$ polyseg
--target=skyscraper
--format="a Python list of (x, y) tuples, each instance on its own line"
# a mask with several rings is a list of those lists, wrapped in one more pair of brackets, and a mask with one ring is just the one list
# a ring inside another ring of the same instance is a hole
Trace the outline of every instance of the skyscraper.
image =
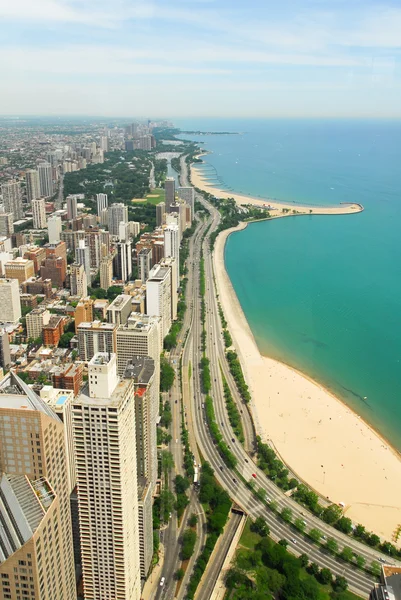
[(77, 263), (71, 264), (70, 279), (70, 285), (71, 295), (76, 296), (82, 297), (86, 297), (88, 293), (87, 276), (85, 270), (84, 265)]
[(19, 182), (15, 181), (8, 181), (10, 182), (1, 185), (1, 190), (3, 197), (3, 201), (4, 209), (6, 213), (13, 213), (13, 218), (15, 222), (23, 218), (22, 199), (21, 195), (21, 191)]
[(73, 427), (76, 457), (83, 578), (85, 600), (111, 599), (116, 600), (139, 600), (141, 595), (139, 544), (139, 526), (135, 429), (135, 417), (134, 382), (130, 379), (118, 380), (115, 354), (97, 353), (88, 364), (88, 386), (73, 404)]
[(78, 211), (77, 206), (77, 197), (73, 195), (69, 195), (66, 200), (67, 204), (67, 218), (70, 220), (77, 218)]
[(48, 228), (49, 244), (57, 244), (60, 240), (60, 235), (62, 230), (62, 226), (61, 217), (57, 215), (53, 215), (48, 218), (47, 226), (48, 224)]
[(114, 203), (116, 204), (111, 204), (108, 210), (108, 221), (109, 231), (111, 235), (115, 236), (119, 236), (119, 226), (120, 222), (128, 222), (128, 207), (121, 203)]
[(76, 258), (76, 262), (84, 267), (86, 274), (87, 282), (90, 286), (91, 280), (90, 254), (89, 246), (85, 245), (85, 240), (80, 240), (79, 245), (75, 252)]
[(178, 197), (183, 200), (191, 207), (191, 212), (192, 218), (193, 218), (195, 210), (195, 189), (192, 187), (178, 187), (177, 190)]
[(113, 271), (116, 278), (124, 282), (128, 281), (129, 278), (132, 272), (132, 245), (131, 240), (127, 242), (118, 242), (116, 246), (117, 246), (117, 252), (114, 258), (114, 267)]
[(100, 265), (100, 287), (106, 290), (112, 285), (113, 271), (113, 259), (111, 255), (102, 258)]
[(100, 193), (96, 195), (97, 203), (97, 213), (100, 218), (102, 216), (102, 212), (103, 210), (108, 208), (108, 198), (107, 194), (101, 193)]
[(104, 152), (108, 152), (109, 150), (109, 138), (106, 136), (102, 136), (100, 139), (100, 147)]
[(40, 196), (48, 197), (52, 196), (54, 192), (53, 177), (53, 173), (52, 166), (47, 162), (43, 162), (38, 165), (39, 182), (40, 190)]
[(142, 283), (146, 283), (149, 276), (150, 271), (152, 267), (152, 248), (142, 248), (137, 255), (138, 276)]
[(32, 203), (32, 199), (36, 199), (41, 197), (40, 189), (39, 174), (37, 170), (32, 169), (28, 169), (25, 176), (26, 180), (26, 184), (27, 198), (29, 203)]
[(171, 294), (172, 290), (171, 271), (169, 268), (155, 265), (150, 272), (149, 278), (146, 283), (146, 299), (147, 309), (146, 311), (149, 316), (161, 316), (161, 328), (162, 340), (167, 335), (171, 327), (172, 322), (171, 313)]
[(159, 227), (165, 223), (165, 219), (166, 205), (164, 202), (162, 202), (156, 205), (156, 226)]
[(14, 232), (13, 217), (13, 213), (11, 212), (3, 212), (5, 213), (0, 213), (0, 235), (3, 236), (10, 237)]
[(44, 198), (32, 199), (33, 225), (34, 229), (44, 229), (46, 226), (46, 215), (45, 202)]
[[(28, 597), (43, 600), (75, 600), (76, 594), (68, 483), (68, 474), (63, 425), (57, 416), (18, 376), (11, 372), (1, 381), (0, 432), (2, 450), (0, 454), (1, 522), (0, 538), (1, 542), (0, 575), (2, 586), (2, 597), (14, 600)], [(5, 596), (5, 586), (9, 590)]]
[(78, 326), (77, 330), (78, 338), (78, 347), (80, 360), (87, 362), (91, 360), (96, 353), (101, 352), (112, 353), (116, 351), (116, 335), (117, 325), (110, 323), (104, 323), (100, 321), (95, 321), (91, 322), (81, 322)]
[(164, 253), (165, 257), (174, 257), (176, 260), (177, 269), (176, 267), (176, 279), (173, 283), (177, 290), (180, 285), (179, 258), (180, 238), (180, 234), (179, 229), (177, 225), (168, 225), (164, 231)]
[(170, 206), (175, 203), (175, 182), (174, 178), (168, 177), (167, 177), (165, 181), (165, 200), (166, 212), (169, 213), (170, 211)]
[(8, 334), (5, 329), (1, 328), (0, 331), (0, 365), (3, 369), (9, 367), (11, 363), (11, 359), (9, 339)]

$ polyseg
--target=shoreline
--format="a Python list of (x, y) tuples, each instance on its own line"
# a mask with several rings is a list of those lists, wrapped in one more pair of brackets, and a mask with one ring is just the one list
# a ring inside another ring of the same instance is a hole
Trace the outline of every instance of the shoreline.
[[(400, 540), (394, 541), (393, 534), (401, 522), (401, 458), (397, 450), (378, 432), (355, 412), (341, 399), (309, 376), (284, 363), (261, 354), (225, 267), (224, 254), (226, 242), (231, 233), (245, 229), (249, 223), (242, 222), (238, 227), (223, 231), (216, 239), (213, 260), (217, 290), (222, 306), (252, 397), (250, 406), (257, 433), (274, 448), (277, 454), (301, 480), (323, 497), (336, 503), (345, 502), (344, 514), (386, 540), (400, 546)], [(220, 197), (224, 197), (218, 189), (207, 187), (191, 168), (192, 184)], [(321, 213), (316, 206), (313, 214), (351, 214), (362, 211), (363, 207), (358, 206), (359, 210), (337, 212), (334, 208)], [(242, 195), (225, 193), (226, 197), (235, 197), (237, 202), (242, 203), (250, 198)], [(254, 204), (266, 203), (253, 197)], [(294, 216), (278, 213), (275, 217)], [(299, 207), (309, 213), (309, 207)]]

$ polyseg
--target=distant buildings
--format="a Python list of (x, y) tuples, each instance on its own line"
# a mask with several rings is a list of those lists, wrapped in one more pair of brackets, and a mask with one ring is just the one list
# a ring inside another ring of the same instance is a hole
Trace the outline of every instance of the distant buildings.
[(75, 252), (76, 263), (83, 265), (86, 274), (87, 282), (90, 286), (91, 280), (91, 270), (90, 251), (89, 247), (86, 245), (84, 240), (80, 240), (78, 247)]
[(101, 258), (100, 269), (100, 287), (106, 290), (112, 285), (113, 271), (113, 257), (110, 255)]
[(29, 204), (31, 204), (33, 200), (41, 197), (39, 177), (38, 171), (33, 169), (28, 169), (25, 175), (26, 185), (27, 199)]
[(48, 324), (50, 320), (51, 314), (47, 309), (42, 307), (39, 307), (32, 310), (26, 317), (26, 325), (27, 335), (28, 339), (33, 339), (42, 338), (43, 329), (44, 325)]
[(140, 250), (137, 255), (138, 277), (142, 282), (142, 283), (146, 283), (149, 276), (150, 271), (152, 267), (152, 249), (145, 247)]
[(1, 185), (1, 192), (3, 197), (3, 201), (4, 209), (6, 213), (12, 213), (14, 221), (17, 221), (23, 218), (22, 198), (20, 184), (16, 181), (11, 181)]
[(67, 204), (67, 216), (68, 220), (71, 220), (77, 218), (78, 213), (77, 204), (77, 197), (74, 195), (69, 195), (66, 200)]
[(57, 244), (60, 240), (61, 230), (62, 232), (62, 226), (61, 217), (57, 215), (53, 215), (49, 217), (47, 222), (48, 228), (49, 243), (53, 244)]
[(0, 331), (0, 366), (2, 369), (9, 368), (11, 364), (11, 359), (9, 339), (8, 335), (5, 329), (1, 328)]
[(162, 226), (165, 222), (165, 219), (166, 205), (164, 202), (160, 202), (160, 203), (156, 205), (156, 226), (158, 227)]
[(108, 211), (108, 226), (110, 235), (118, 237), (119, 235), (119, 224), (122, 222), (128, 223), (128, 207), (121, 203), (110, 204)]
[(88, 293), (87, 277), (84, 266), (78, 263), (73, 263), (70, 268), (70, 288), (72, 296), (86, 297)]
[(54, 193), (53, 176), (53, 172), (52, 165), (47, 162), (43, 162), (38, 165), (39, 184), (40, 190), (40, 196), (51, 197)]
[(192, 187), (178, 187), (177, 190), (178, 198), (182, 200), (191, 207), (191, 211), (192, 219), (195, 212), (195, 189)]
[(93, 309), (94, 301), (89, 297), (85, 297), (80, 300), (75, 309), (74, 317), (75, 325), (75, 332), (77, 333), (79, 325), (84, 322), (85, 323), (93, 321)]
[(14, 233), (14, 226), (13, 224), (14, 216), (12, 212), (7, 212), (1, 213), (0, 211), (0, 236), (4, 236), (9, 237)]
[(19, 257), (15, 259), (11, 260), (5, 264), (5, 274), (7, 278), (12, 279), (17, 279), (20, 285), (35, 274), (34, 265), (33, 261)]
[(132, 272), (132, 245), (130, 240), (125, 242), (117, 242), (116, 247), (117, 252), (114, 258), (114, 270), (113, 268), (114, 275), (117, 279), (124, 282), (128, 281), (129, 278)]
[(43, 263), (40, 269), (40, 274), (42, 279), (50, 279), (54, 287), (63, 288), (65, 284), (66, 278), (66, 263), (65, 259), (59, 256), (52, 256), (46, 258)]
[(179, 256), (180, 244), (180, 233), (179, 229), (177, 225), (168, 225), (164, 230), (164, 253), (165, 257), (172, 257), (176, 259), (175, 280), (172, 285), (175, 286), (175, 290), (179, 288), (180, 284), (180, 279), (179, 264), (180, 260)]
[(96, 195), (97, 203), (97, 213), (99, 218), (101, 217), (102, 213), (102, 211), (108, 208), (108, 198), (107, 194), (101, 193), (100, 193)]
[(44, 198), (39, 198), (35, 199), (32, 199), (32, 203), (33, 225), (34, 229), (44, 229), (46, 226), (46, 213), (45, 202)]
[(166, 212), (169, 213), (171, 205), (175, 203), (175, 182), (174, 178), (168, 177), (167, 177), (165, 181), (165, 202)]

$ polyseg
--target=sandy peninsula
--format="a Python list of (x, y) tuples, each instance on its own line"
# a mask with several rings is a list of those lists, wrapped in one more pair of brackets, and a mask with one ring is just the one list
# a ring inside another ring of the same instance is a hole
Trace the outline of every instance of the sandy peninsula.
[[(224, 261), (224, 249), (227, 237), (234, 231), (247, 226), (242, 223), (237, 229), (223, 232), (217, 237), (214, 254), (214, 266), (218, 291), (225, 315), (249, 385), (252, 393), (252, 409), (257, 430), (264, 440), (269, 440), (281, 457), (302, 480), (306, 482), (320, 494), (337, 503), (344, 502), (346, 515), (357, 523), (361, 523), (385, 539), (394, 542), (394, 534), (401, 521), (401, 460), (399, 454), (366, 423), (343, 403), (320, 385), (299, 372), (282, 363), (261, 355), (226, 271)], [(192, 182), (198, 187), (203, 187), (197, 175), (193, 171)], [(216, 196), (221, 197), (222, 193), (216, 189)]]
[(220, 198), (234, 198), (238, 204), (245, 205), (250, 204), (262, 207), (268, 207), (271, 212), (271, 216), (283, 216), (283, 209), (291, 212), (289, 214), (293, 215), (295, 210), (299, 214), (336, 214), (336, 215), (357, 213), (362, 211), (363, 207), (359, 203), (349, 204), (341, 204), (337, 206), (330, 206), (326, 207), (313, 205), (305, 206), (294, 203), (289, 203), (279, 202), (273, 199), (261, 199), (220, 189), (211, 185), (209, 181), (202, 176), (199, 169), (192, 165), (191, 168), (191, 181), (194, 186), (204, 190)]

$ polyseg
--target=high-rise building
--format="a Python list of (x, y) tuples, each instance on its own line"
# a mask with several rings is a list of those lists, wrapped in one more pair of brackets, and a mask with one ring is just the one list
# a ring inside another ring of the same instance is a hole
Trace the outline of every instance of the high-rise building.
[(107, 194), (101, 193), (100, 193), (96, 195), (97, 203), (97, 213), (99, 217), (101, 217), (102, 211), (108, 208), (108, 198)]
[(156, 205), (156, 226), (159, 227), (163, 225), (165, 222), (166, 203), (162, 202)]
[(1, 185), (1, 190), (3, 198), (4, 211), (7, 213), (12, 213), (14, 221), (17, 221), (23, 218), (22, 198), (21, 194), (21, 190), (19, 182), (15, 181), (8, 181), (10, 182)]
[(45, 259), (40, 269), (40, 274), (42, 279), (49, 279), (52, 281), (53, 287), (57, 287), (60, 288), (64, 287), (66, 279), (66, 260), (59, 256), (50, 256)]
[(49, 217), (47, 222), (48, 228), (49, 244), (56, 244), (60, 241), (60, 237), (62, 229), (62, 224), (61, 217), (57, 215), (53, 215)]
[(180, 236), (179, 229), (177, 225), (168, 225), (164, 230), (164, 257), (174, 257), (176, 260), (177, 269), (176, 270), (176, 278), (173, 284), (177, 290), (180, 286), (179, 258), (180, 240)]
[(52, 196), (54, 192), (53, 177), (53, 172), (52, 165), (47, 162), (42, 162), (44, 163), (39, 163), (38, 168), (39, 180), (40, 192), (40, 196), (48, 197)]
[(46, 216), (45, 199), (43, 198), (32, 199), (33, 225), (34, 229), (44, 229), (46, 226)]
[(100, 147), (104, 152), (108, 152), (109, 150), (109, 138), (106, 136), (102, 136), (100, 139)]
[(128, 363), (135, 356), (149, 356), (155, 361), (155, 370), (157, 382), (156, 388), (159, 389), (159, 378), (160, 356), (162, 349), (160, 329), (161, 329), (161, 321), (160, 317), (149, 317), (148, 315), (132, 313), (126, 324), (119, 326), (116, 335), (116, 348), (118, 368), (118, 374), (122, 376)]
[(32, 169), (28, 169), (25, 176), (26, 182), (26, 188), (28, 203), (32, 203), (32, 199), (36, 199), (41, 197), (40, 189), (39, 174), (37, 170)]
[(119, 294), (107, 308), (107, 318), (109, 323), (113, 323), (119, 325), (126, 323), (132, 311), (132, 299), (130, 295), (126, 294)]
[(46, 247), (33, 245), (26, 248), (26, 249), (23, 253), (23, 258), (33, 261), (35, 274), (39, 274), (41, 264), (45, 260), (46, 256)]
[(70, 276), (70, 288), (72, 296), (86, 297), (88, 293), (87, 277), (84, 266), (78, 263), (74, 263), (71, 265)]
[(90, 251), (89, 246), (86, 245), (84, 240), (80, 240), (79, 245), (75, 252), (76, 262), (84, 267), (87, 279), (87, 282), (90, 286), (91, 280), (91, 274), (90, 255)]
[(130, 379), (118, 380), (115, 354), (97, 353), (88, 364), (88, 386), (73, 404), (73, 426), (76, 457), (83, 579), (85, 600), (111, 599), (116, 600), (141, 600), (141, 580), (139, 546), (139, 523), (137, 473), (135, 439), (135, 415), (134, 382)]
[(192, 187), (178, 187), (177, 190), (178, 198), (182, 200), (186, 203), (191, 207), (191, 212), (192, 218), (193, 218), (195, 210), (195, 189)]
[(1, 522), (0, 538), (1, 542), (0, 577), (2, 584), (2, 597), (15, 600), (29, 597), (42, 600), (75, 600), (76, 594), (68, 482), (68, 467), (65, 448), (63, 424), (53, 411), (15, 374), (11, 372), (1, 381), (0, 434), (2, 450), (0, 454)]
[[(171, 281), (174, 282), (177, 280), (177, 269), (178, 271), (177, 259), (174, 257), (168, 257), (162, 259), (159, 263), (161, 267), (166, 267), (170, 269), (171, 277)], [(172, 283), (171, 290), (171, 317), (173, 321), (177, 319), (178, 297), (178, 288)]]
[(0, 331), (0, 367), (4, 369), (9, 367), (11, 363), (11, 359), (9, 339), (8, 334), (5, 329), (1, 328)]
[(116, 249), (117, 251), (114, 258), (114, 270), (113, 268), (114, 275), (117, 279), (124, 282), (128, 281), (129, 278), (132, 272), (132, 245), (131, 240), (127, 242), (118, 242), (116, 245)]
[(39, 307), (34, 309), (26, 315), (26, 323), (27, 337), (35, 340), (38, 338), (42, 338), (43, 329), (44, 325), (48, 324), (50, 320), (51, 314), (47, 309), (42, 307)]
[(85, 297), (80, 300), (77, 305), (75, 309), (74, 317), (75, 323), (75, 332), (77, 333), (79, 325), (83, 323), (93, 322), (93, 309), (94, 301), (89, 297)]
[(33, 277), (35, 273), (34, 268), (34, 264), (32, 260), (28, 260), (20, 257), (18, 257), (12, 260), (11, 260), (5, 264), (5, 274), (7, 278), (12, 279), (17, 279), (20, 285), (26, 280), (31, 277)]
[(67, 218), (70, 220), (77, 218), (78, 212), (77, 203), (78, 201), (76, 196), (74, 195), (69, 195), (66, 200), (67, 204)]
[(149, 278), (146, 283), (146, 299), (147, 309), (146, 311), (149, 316), (161, 316), (161, 330), (162, 340), (167, 335), (171, 327), (172, 322), (171, 315), (171, 295), (172, 291), (171, 272), (170, 268), (155, 265), (150, 272)]
[(113, 257), (110, 255), (101, 258), (100, 269), (100, 287), (106, 290), (112, 285), (113, 271)]
[(175, 179), (171, 177), (167, 177), (165, 181), (165, 209), (168, 214), (170, 211), (170, 206), (175, 203)]
[(96, 320), (92, 322), (81, 322), (77, 328), (78, 340), (78, 350), (80, 360), (87, 362), (91, 360), (94, 355), (99, 352), (113, 353), (116, 352), (116, 337), (117, 325), (110, 323), (105, 323)]
[(110, 235), (118, 237), (119, 235), (119, 226), (120, 222), (128, 222), (128, 207), (121, 203), (110, 204), (108, 211), (108, 226)]
[(150, 271), (152, 267), (152, 248), (142, 248), (137, 255), (138, 277), (143, 283), (147, 283), (146, 282), (149, 276)]
[(0, 236), (4, 236), (9, 237), (14, 233), (13, 216), (13, 212), (5, 212), (1, 213), (0, 211)]

